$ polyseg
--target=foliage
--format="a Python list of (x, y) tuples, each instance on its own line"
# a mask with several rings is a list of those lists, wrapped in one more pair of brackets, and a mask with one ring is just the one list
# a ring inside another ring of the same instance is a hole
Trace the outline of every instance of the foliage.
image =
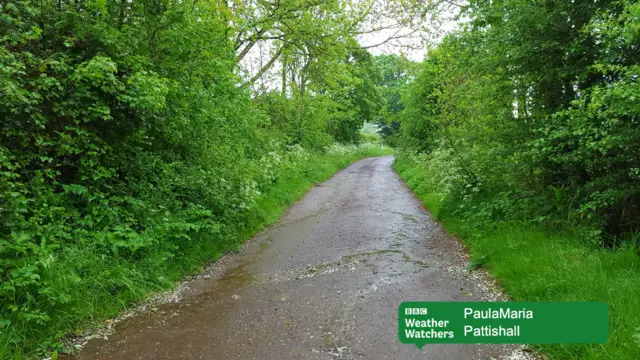
[(375, 67), (380, 76), (377, 84), (380, 93), (382, 105), (380, 110), (377, 115), (376, 122), (379, 128), (379, 132), (386, 144), (393, 146), (397, 146), (397, 138), (399, 134), (402, 112), (405, 107), (401, 100), (402, 92), (417, 69), (417, 64), (411, 62), (403, 56), (391, 55), (380, 55), (375, 58)]
[(459, 15), (469, 21), (458, 31), (446, 36), (440, 44), (429, 51), (417, 75), (402, 90), (401, 128), (397, 142), (401, 148), (394, 167), (430, 210), (443, 222), (447, 229), (461, 236), (471, 250), (471, 267), (482, 266), (495, 275), (510, 296), (521, 301), (604, 301), (611, 305), (611, 337), (605, 345), (546, 345), (536, 347), (551, 359), (639, 359), (640, 347), (636, 346), (640, 292), (638, 285), (640, 213), (639, 147), (640, 142), (638, 64), (640, 2), (634, 1), (561, 2), (512, 0), (498, 1), (476, 0), (463, 7)]
[[(334, 139), (356, 143), (360, 124), (374, 112), (375, 92), (370, 85), (370, 54), (345, 46), (351, 39), (332, 45), (336, 37), (297, 39), (314, 42), (305, 49), (325, 50), (326, 58), (311, 57), (309, 88), (313, 91), (253, 99), (237, 74), (238, 58), (236, 43), (242, 23), (224, 1), (30, 1), (0, 2), (0, 223), (0, 359), (61, 350), (60, 337), (81, 327), (89, 318), (103, 320), (149, 292), (167, 288), (182, 276), (221, 255), (270, 221), (314, 181), (319, 181), (355, 158), (386, 152), (378, 146), (332, 146)], [(338, 72), (319, 65), (336, 58)], [(336, 19), (334, 10), (325, 20), (328, 32)], [(309, 17), (323, 4), (305, 7)]]
[[(498, 2), (472, 1), (461, 11), (470, 21), (463, 29), (446, 37), (440, 45), (430, 51), (415, 79), (407, 85), (403, 95), (402, 134), (399, 142), (404, 149), (427, 154), (436, 172), (448, 183), (443, 206), (478, 218), (496, 220), (525, 219), (554, 228), (581, 225), (601, 234), (600, 243), (610, 246), (621, 238), (628, 238), (640, 228), (640, 187), (638, 148), (640, 140), (637, 72), (639, 32), (637, 22), (638, 4), (614, 1), (547, 3), (511, 0)], [(472, 200), (479, 200), (474, 208), (467, 206)]]
[[(609, 341), (605, 344), (586, 344), (538, 345), (533, 347), (548, 359), (637, 359), (640, 355), (640, 347), (637, 343), (638, 335), (638, 317), (640, 313), (640, 259), (637, 254), (637, 247), (630, 243), (622, 244), (614, 250), (584, 245), (586, 234), (579, 228), (562, 231), (546, 231), (535, 224), (514, 220), (497, 222), (489, 220), (469, 217), (469, 212), (450, 212), (452, 204), (446, 202), (448, 194), (452, 189), (448, 180), (441, 179), (442, 169), (435, 168), (430, 157), (403, 154), (394, 163), (395, 169), (424, 204), (443, 224), (449, 231), (461, 237), (470, 250), (470, 267), (481, 266), (495, 276), (508, 295), (515, 301), (602, 301), (609, 304), (610, 318)], [(475, 199), (465, 203), (466, 207), (481, 209), (487, 205), (485, 201)]]
[(324, 53), (317, 60), (326, 65), (320, 69), (310, 67), (303, 83), (293, 85), (298, 91), (289, 95), (274, 91), (264, 93), (256, 97), (256, 101), (266, 113), (270, 114), (271, 122), (267, 125), (271, 129), (283, 133), (291, 144), (300, 144), (308, 148), (322, 148), (332, 141), (344, 143), (357, 143), (359, 139), (359, 131), (365, 122), (372, 121), (378, 110), (379, 96), (376, 84), (378, 75), (373, 66), (373, 56), (361, 49), (344, 49), (343, 57), (333, 58)]

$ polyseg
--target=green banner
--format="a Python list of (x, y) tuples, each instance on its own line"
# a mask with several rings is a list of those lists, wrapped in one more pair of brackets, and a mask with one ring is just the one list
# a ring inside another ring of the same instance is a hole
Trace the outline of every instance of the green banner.
[(575, 343), (606, 343), (609, 331), (608, 304), (601, 302), (402, 302), (399, 307), (398, 325), (400, 342), (407, 344), (414, 344), (421, 348), (426, 344), (448, 343), (455, 344), (528, 344)]

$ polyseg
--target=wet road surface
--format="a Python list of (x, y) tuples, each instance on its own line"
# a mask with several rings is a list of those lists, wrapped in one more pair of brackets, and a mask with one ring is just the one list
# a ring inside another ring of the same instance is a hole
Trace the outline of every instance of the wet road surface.
[(451, 301), (500, 300), (501, 295), (492, 290), (484, 275), (464, 270), (467, 264), (462, 247), (435, 222), (392, 170), (393, 157), (363, 159), (342, 170), (327, 182), (317, 185), (285, 214), (277, 224), (247, 242), (239, 253), (227, 255), (199, 277), (182, 287), (180, 301), (155, 307), (117, 324), (115, 333), (105, 339), (92, 339), (76, 358), (81, 359), (435, 359), (526, 359), (516, 346), (488, 345), (427, 345), (421, 351), (416, 346), (400, 344), (397, 333), (397, 309), (401, 301)]

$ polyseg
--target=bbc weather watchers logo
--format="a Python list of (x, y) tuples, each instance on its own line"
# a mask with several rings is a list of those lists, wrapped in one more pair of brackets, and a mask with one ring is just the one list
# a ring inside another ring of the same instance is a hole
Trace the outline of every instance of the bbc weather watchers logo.
[(405, 308), (405, 315), (427, 315), (428, 311), (427, 312), (427, 308)]

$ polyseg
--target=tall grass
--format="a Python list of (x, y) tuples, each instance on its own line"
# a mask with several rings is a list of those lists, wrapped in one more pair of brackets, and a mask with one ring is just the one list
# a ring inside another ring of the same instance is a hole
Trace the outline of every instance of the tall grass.
[(424, 204), (443, 224), (449, 231), (459, 236), (469, 248), (473, 263), (484, 267), (497, 279), (512, 298), (518, 301), (604, 301), (610, 305), (610, 334), (608, 342), (603, 345), (540, 345), (535, 347), (550, 359), (576, 359), (584, 360), (607, 359), (633, 360), (640, 359), (640, 260), (637, 246), (630, 243), (616, 249), (604, 249), (589, 245), (577, 232), (570, 229), (562, 231), (550, 232), (524, 222), (473, 222), (461, 215), (442, 211), (442, 191), (425, 185), (436, 183), (430, 179), (431, 175), (422, 164), (403, 158), (395, 161), (394, 168)]

